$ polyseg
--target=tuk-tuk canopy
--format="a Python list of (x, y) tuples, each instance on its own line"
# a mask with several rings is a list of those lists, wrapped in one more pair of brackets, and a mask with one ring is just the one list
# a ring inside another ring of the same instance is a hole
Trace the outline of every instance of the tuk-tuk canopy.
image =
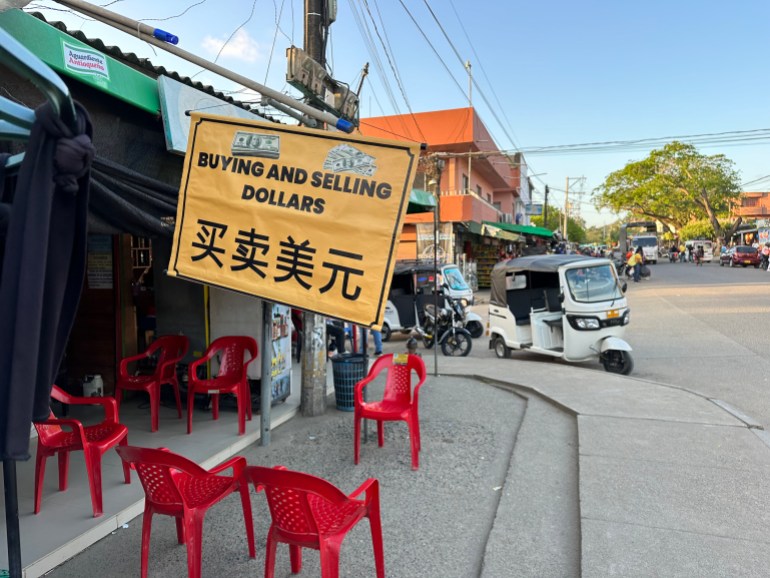
[(587, 262), (592, 265), (599, 264), (599, 261), (607, 261), (576, 254), (565, 254), (557, 255), (534, 255), (521, 257), (499, 262), (494, 267), (491, 273), (491, 286), (490, 303), (500, 306), (507, 306), (506, 287), (506, 275), (523, 271), (547, 272), (556, 273), (561, 266), (579, 262)]

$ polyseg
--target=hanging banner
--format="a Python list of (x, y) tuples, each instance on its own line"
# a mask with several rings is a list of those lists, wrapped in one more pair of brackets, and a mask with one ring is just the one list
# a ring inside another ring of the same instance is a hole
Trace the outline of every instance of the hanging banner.
[(194, 112), (179, 196), (175, 235), (167, 274), (233, 290), (369, 327), (382, 325), (385, 298), (390, 285), (400, 233), (419, 156), (419, 144), (360, 137), (284, 125), (231, 118)]
[[(434, 258), (434, 225), (431, 223), (416, 223), (417, 243), (417, 259), (423, 261), (432, 261)], [(454, 262), (454, 235), (452, 223), (443, 223), (438, 226), (439, 236), (439, 241), (437, 251), (437, 262), (442, 264)]]
[(272, 308), (271, 357), (271, 374), (270, 378), (271, 388), (271, 401), (284, 400), (291, 394), (291, 308), (273, 303)]

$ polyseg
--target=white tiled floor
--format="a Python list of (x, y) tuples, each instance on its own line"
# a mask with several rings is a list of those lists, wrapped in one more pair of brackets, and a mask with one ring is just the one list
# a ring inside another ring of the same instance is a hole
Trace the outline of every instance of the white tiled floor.
[[(121, 463), (116, 451), (108, 451), (103, 458), (103, 491), (104, 515), (98, 518), (93, 518), (82, 452), (73, 452), (70, 459), (69, 488), (64, 492), (58, 492), (58, 470), (55, 457), (48, 460), (41, 511), (38, 515), (33, 515), (35, 439), (31, 442), (32, 459), (17, 465), (19, 508), (24, 575), (28, 578), (38, 577), (139, 515), (143, 510), (143, 490), (134, 473), (130, 485), (124, 484)], [(178, 419), (175, 407), (161, 407), (159, 431), (151, 434), (149, 408), (139, 408), (146, 398), (136, 397), (124, 402), (121, 408), (121, 420), (129, 429), (129, 444), (147, 447), (166, 447), (195, 461), (206, 468), (218, 464), (260, 439), (260, 416), (256, 414), (251, 422), (247, 421), (245, 436), (237, 436), (237, 418), (235, 411), (220, 411), (219, 421), (212, 421), (210, 413), (196, 410), (193, 420), (193, 434), (186, 435), (186, 408), (183, 408), (183, 419)], [(275, 428), (298, 413), (300, 400), (300, 378), (298, 370), (292, 380), (292, 394), (286, 401), (273, 406), (271, 412), (271, 427)], [(99, 406), (75, 407), (69, 414), (87, 423), (99, 422), (104, 414)], [(2, 517), (0, 524), (0, 569), (7, 568), (6, 535), (4, 506), (1, 502)]]

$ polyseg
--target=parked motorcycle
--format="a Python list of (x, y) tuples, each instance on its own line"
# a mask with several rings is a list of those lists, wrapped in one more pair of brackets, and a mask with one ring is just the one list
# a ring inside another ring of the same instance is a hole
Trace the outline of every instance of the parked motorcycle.
[(416, 330), (426, 348), (430, 349), (434, 346), (437, 336), (443, 354), (447, 356), (466, 356), (470, 353), (472, 346), (472, 335), (465, 327), (464, 308), (461, 302), (445, 295), (443, 307), (439, 308), (437, 317), (434, 304), (426, 304), (424, 308), (424, 322)]

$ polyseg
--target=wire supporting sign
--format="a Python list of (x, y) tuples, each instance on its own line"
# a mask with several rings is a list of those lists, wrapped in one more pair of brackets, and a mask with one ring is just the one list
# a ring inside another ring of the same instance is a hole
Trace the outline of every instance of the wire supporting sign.
[(398, 243), (419, 155), (419, 143), (406, 143), (198, 113), (193, 113), (178, 205), (174, 243), (168, 270), (169, 275), (230, 289), (369, 327), (381, 326)]

